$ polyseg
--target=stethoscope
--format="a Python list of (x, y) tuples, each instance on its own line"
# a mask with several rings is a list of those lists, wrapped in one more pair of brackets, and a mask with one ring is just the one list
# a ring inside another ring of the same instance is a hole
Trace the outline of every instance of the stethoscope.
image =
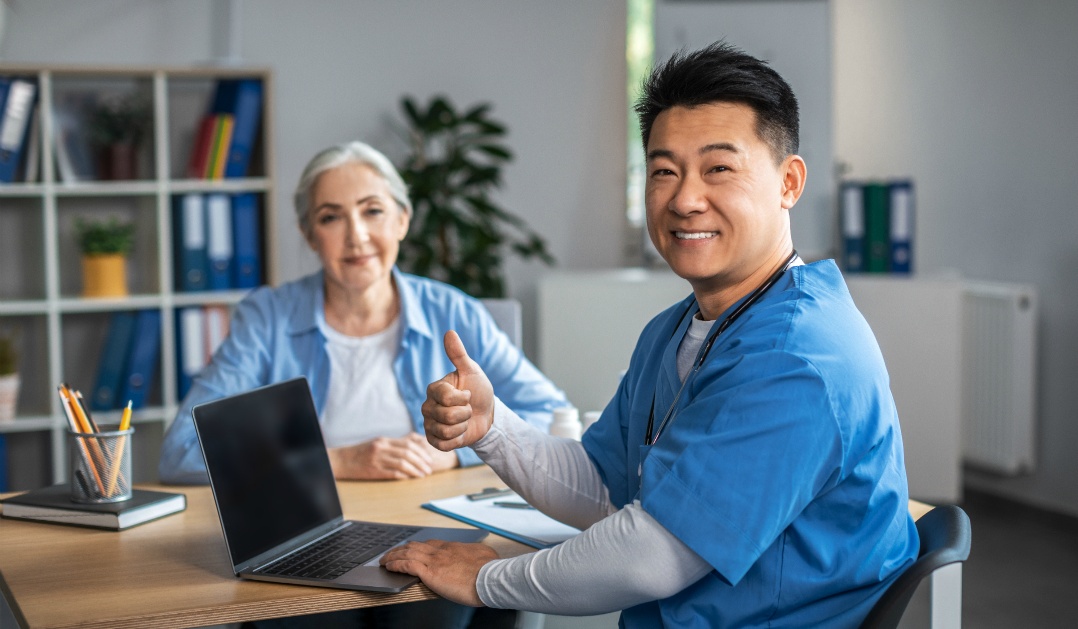
[[(690, 373), (686, 376), (658, 427), (653, 434), (654, 422), (655, 391), (653, 395), (644, 443), (645, 446), (650, 446), (657, 442), (664, 429), (677, 415), (673, 412), (677, 407), (679, 400), (688, 383), (693, 379), (705, 362), (710, 351), (718, 336), (738, 319), (741, 315), (764, 295), (794, 263), (799, 258), (795, 249), (781, 267), (751, 293), (738, 307), (725, 318), (707, 340)], [(671, 340), (677, 332), (681, 324), (691, 311), (696, 303), (695, 298), (680, 317), (671, 334)]]

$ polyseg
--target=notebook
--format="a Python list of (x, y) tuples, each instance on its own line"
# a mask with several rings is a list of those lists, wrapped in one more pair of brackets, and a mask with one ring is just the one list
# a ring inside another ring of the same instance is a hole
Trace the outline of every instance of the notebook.
[(378, 565), (378, 559), (392, 546), (409, 541), (436, 539), (460, 542), (477, 542), (487, 535), (483, 530), (433, 527), (411, 527), (343, 519), (343, 513), (307, 379), (297, 378), (193, 407), (193, 417), (234, 573), (239, 577), (257, 580), (358, 590), (399, 592), (418, 581), (414, 576), (390, 572)]

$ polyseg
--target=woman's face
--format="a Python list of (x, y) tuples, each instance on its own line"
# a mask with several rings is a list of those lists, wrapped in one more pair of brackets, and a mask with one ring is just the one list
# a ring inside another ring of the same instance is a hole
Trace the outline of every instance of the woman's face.
[(314, 183), (308, 215), (307, 241), (320, 258), (327, 282), (347, 292), (361, 292), (381, 282), (389, 282), (391, 270), (396, 261), (400, 243), (409, 228), (409, 216), (393, 199), (385, 180), (369, 166), (356, 163), (347, 163), (321, 174)]

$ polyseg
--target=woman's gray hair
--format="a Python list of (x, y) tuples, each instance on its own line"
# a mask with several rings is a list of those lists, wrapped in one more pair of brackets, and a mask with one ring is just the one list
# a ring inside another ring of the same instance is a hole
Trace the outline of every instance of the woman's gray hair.
[(348, 163), (357, 163), (370, 167), (384, 179), (388, 186), (391, 196), (404, 211), (410, 215), (412, 210), (407, 187), (397, 170), (386, 156), (367, 144), (359, 141), (351, 141), (322, 150), (309, 161), (301, 175), (294, 194), (294, 204), (300, 226), (305, 234), (309, 234), (308, 214), (310, 209), (312, 189), (317, 178), (325, 172)]

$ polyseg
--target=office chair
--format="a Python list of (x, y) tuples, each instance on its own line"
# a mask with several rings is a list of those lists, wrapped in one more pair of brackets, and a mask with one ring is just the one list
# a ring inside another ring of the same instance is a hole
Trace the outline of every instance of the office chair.
[(959, 506), (947, 505), (935, 508), (917, 520), (916, 526), (920, 540), (919, 556), (915, 562), (901, 575), (892, 584), (877, 602), (862, 624), (860, 629), (896, 629), (918, 585), (935, 571), (944, 566), (965, 561), (969, 555), (971, 544), (971, 524), (967, 515)]

